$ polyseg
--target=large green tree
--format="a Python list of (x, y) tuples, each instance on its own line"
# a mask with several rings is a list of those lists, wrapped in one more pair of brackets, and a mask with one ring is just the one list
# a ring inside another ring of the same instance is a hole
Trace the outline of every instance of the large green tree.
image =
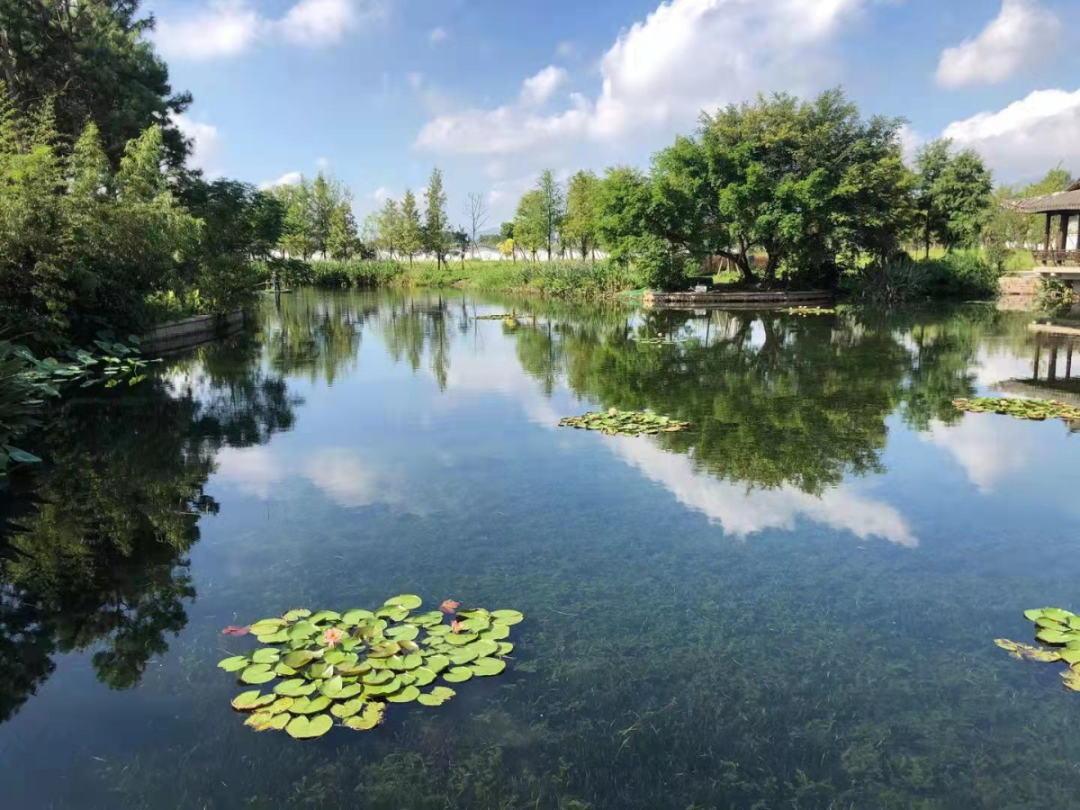
[(395, 240), (400, 253), (408, 256), (411, 265), (414, 256), (423, 248), (423, 231), (415, 196), (411, 190), (407, 188), (402, 202), (398, 224), (399, 230)]
[(552, 261), (554, 243), (558, 236), (565, 214), (565, 196), (561, 185), (556, 178), (553, 170), (544, 170), (537, 181), (536, 188), (540, 200), (548, 260)]
[(597, 237), (597, 202), (599, 179), (592, 171), (579, 171), (571, 177), (568, 184), (566, 212), (561, 231), (562, 240), (580, 251), (583, 261), (595, 249)]
[(990, 216), (994, 190), (992, 174), (978, 154), (969, 148), (955, 153), (950, 140), (940, 139), (921, 147), (916, 157), (916, 201), (925, 254), (929, 258), (931, 243), (936, 242), (950, 251), (955, 248), (975, 246)]
[(27, 114), (47, 98), (54, 98), (57, 131), (75, 140), (89, 121), (97, 125), (104, 151), (114, 168), (118, 167), (127, 143), (152, 125), (162, 126), (163, 157), (174, 169), (182, 166), (190, 147), (174, 121), (192, 102), (189, 93), (173, 93), (165, 63), (157, 56), (146, 36), (154, 27), (153, 17), (139, 14), (140, 0), (0, 0), (0, 78), (7, 84), (19, 108)]
[(423, 232), (425, 249), (435, 256), (440, 268), (454, 244), (451, 232), (447, 210), (447, 199), (441, 170), (434, 168), (431, 174), (427, 190), (426, 208)]

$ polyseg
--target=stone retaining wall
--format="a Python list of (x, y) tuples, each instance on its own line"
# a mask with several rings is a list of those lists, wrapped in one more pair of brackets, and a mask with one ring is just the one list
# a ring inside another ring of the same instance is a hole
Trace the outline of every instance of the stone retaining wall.
[(160, 325), (143, 335), (141, 349), (146, 354), (167, 354), (195, 346), (239, 329), (244, 324), (244, 314), (241, 310), (225, 315), (204, 315), (191, 317)]

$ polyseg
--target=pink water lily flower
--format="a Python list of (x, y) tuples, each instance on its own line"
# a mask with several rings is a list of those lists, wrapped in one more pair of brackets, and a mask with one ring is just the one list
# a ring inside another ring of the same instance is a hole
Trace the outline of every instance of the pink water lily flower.
[(222, 630), (222, 633), (228, 635), (234, 635), (236, 636), (248, 634), (249, 628), (245, 626), (240, 626), (230, 625)]
[(463, 623), (459, 620), (454, 620), (451, 625), (451, 629), (453, 633), (458, 634), (464, 631)]
[(345, 638), (345, 634), (342, 630), (335, 628), (328, 628), (324, 633), (322, 639), (327, 646), (333, 648)]

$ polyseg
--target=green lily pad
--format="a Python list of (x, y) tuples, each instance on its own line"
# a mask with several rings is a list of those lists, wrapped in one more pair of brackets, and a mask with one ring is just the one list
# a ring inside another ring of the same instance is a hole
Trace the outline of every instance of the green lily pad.
[(481, 637), (477, 634), (473, 633), (461, 633), (457, 634), (452, 634), (446, 637), (446, 642), (452, 646), (463, 646), (471, 643)]
[(277, 676), (272, 672), (271, 667), (267, 664), (256, 664), (246, 668), (240, 675), (240, 680), (245, 683), (255, 685), (263, 684), (275, 679)]
[(314, 679), (323, 679), (333, 676), (333, 665), (323, 661), (316, 661), (307, 668), (307, 677)]
[(295, 650), (286, 654), (282, 660), (284, 664), (295, 669), (300, 669), (312, 662), (317, 656), (313, 651), (306, 650)]
[(287, 631), (281, 630), (273, 633), (257, 635), (257, 640), (263, 644), (276, 644), (286, 642), (289, 638)]
[(374, 612), (362, 609), (352, 609), (343, 614), (341, 618), (341, 623), (351, 626), (357, 626), (362, 620), (374, 618)]
[(295, 717), (286, 725), (286, 730), (289, 735), (297, 739), (310, 739), (319, 737), (327, 733), (333, 727), (333, 720), (329, 715), (321, 714), (310, 718), (303, 716)]
[(415, 626), (406, 624), (391, 628), (386, 631), (386, 635), (398, 642), (410, 642), (417, 638), (419, 634), (419, 629)]
[(480, 634), (481, 638), (496, 641), (505, 639), (509, 637), (510, 631), (508, 626), (503, 624), (495, 624), (488, 630), (484, 631)]
[(471, 662), (480, 657), (477, 651), (473, 649), (473, 645), (469, 645), (468, 647), (457, 650), (449, 654), (449, 659), (452, 664), (460, 666)]
[(400, 645), (396, 642), (388, 642), (372, 648), (369, 652), (369, 658), (376, 659), (382, 659), (389, 658), (396, 655), (400, 652)]
[(287, 622), (294, 622), (302, 618), (306, 618), (311, 615), (311, 611), (306, 609), (293, 609), (284, 614), (283, 619)]
[(398, 606), (407, 610), (413, 610), (419, 608), (422, 604), (422, 600), (419, 596), (411, 594), (404, 594), (388, 599), (384, 604), (387, 606)]
[(1055, 630), (1044, 629), (1039, 631), (1036, 636), (1039, 640), (1049, 644), (1063, 644), (1077, 637), (1072, 633)]
[(481, 658), (469, 665), (469, 669), (475, 674), (479, 676), (488, 677), (500, 674), (505, 670), (506, 664), (504, 660), (493, 658)]
[(423, 627), (432, 627), (441, 624), (444, 614), (440, 611), (436, 610), (410, 617), (409, 622), (412, 624)]
[(472, 677), (473, 673), (469, 668), (460, 667), (454, 667), (443, 673), (443, 677), (447, 682), (454, 683), (459, 683), (467, 681)]
[(250, 662), (245, 656), (234, 656), (221, 661), (216, 665), (227, 672), (234, 672), (246, 668)]
[(376, 685), (364, 685), (364, 694), (367, 696), (383, 696), (395, 693), (401, 689), (403, 685), (399, 678), (395, 677), (390, 681), (384, 684)]
[(375, 613), (376, 617), (389, 619), (395, 622), (401, 622), (408, 616), (409, 610), (396, 605), (386, 607), (382, 608)]
[(501, 641), (503, 642), (499, 642), (498, 651), (497, 655), (504, 656), (508, 656), (514, 649), (514, 644), (509, 642)]
[(373, 670), (361, 676), (362, 683), (372, 685), (381, 685), (393, 680), (394, 676), (392, 672), (388, 670)]
[(279, 677), (291, 678), (297, 674), (297, 670), (290, 667), (283, 663), (280, 662), (274, 666), (274, 674)]
[(264, 712), (255, 712), (245, 721), (245, 725), (252, 727), (256, 731), (281, 730), (285, 728), (291, 719), (288, 714), (271, 714)]
[(289, 708), (289, 712), (293, 714), (304, 715), (314, 714), (323, 711), (331, 705), (331, 700), (322, 694), (311, 698), (303, 697), (296, 698)]
[(476, 653), (478, 657), (485, 657), (495, 655), (499, 650), (499, 642), (486, 639), (481, 639), (469, 645), (465, 649)]
[(249, 632), (255, 636), (266, 635), (278, 632), (281, 628), (287, 624), (286, 620), (279, 618), (263, 619), (253, 623), (249, 627)]
[(524, 614), (515, 610), (497, 610), (491, 613), (492, 620), (496, 623), (510, 626), (518, 624), (524, 620)]
[(255, 651), (251, 657), (253, 662), (257, 664), (271, 664), (277, 662), (280, 656), (280, 651), (274, 648), (263, 648)]
[(425, 666), (437, 674), (447, 668), (451, 663), (450, 659), (443, 655), (434, 655), (426, 659)]
[(278, 714), (286, 711), (290, 708), (294, 701), (294, 699), (289, 697), (281, 697), (262, 710), (271, 714)]
[(415, 685), (422, 687), (426, 686), (433, 682), (437, 676), (436, 672), (426, 667), (420, 667), (414, 671), (415, 680), (414, 681)]
[(341, 620), (341, 615), (335, 611), (327, 610), (320, 610), (311, 616), (308, 621), (313, 624), (318, 624), (326, 622), (337, 622)]
[(274, 692), (280, 695), (294, 697), (306, 696), (310, 695), (316, 691), (317, 685), (309, 682), (303, 679), (291, 679), (277, 684), (274, 688)]
[(271, 704), (276, 700), (275, 695), (271, 694), (263, 695), (257, 690), (250, 690), (242, 693), (234, 698), (230, 703), (235, 710), (245, 712), (254, 710)]
[(357, 698), (343, 703), (337, 703), (331, 707), (331, 714), (340, 719), (345, 719), (353, 716), (360, 712), (368, 702), (361, 698)]
[(420, 694), (419, 689), (412, 685), (404, 687), (401, 691), (386, 697), (386, 701), (397, 703), (404, 703), (416, 700)]
[(444, 636), (451, 633), (451, 627), (448, 625), (440, 625), (431, 627), (427, 629), (428, 636)]
[(364, 708), (360, 715), (351, 717), (344, 721), (344, 725), (353, 730), (369, 730), (373, 729), (381, 723), (384, 715), (385, 705), (380, 703), (368, 703)]

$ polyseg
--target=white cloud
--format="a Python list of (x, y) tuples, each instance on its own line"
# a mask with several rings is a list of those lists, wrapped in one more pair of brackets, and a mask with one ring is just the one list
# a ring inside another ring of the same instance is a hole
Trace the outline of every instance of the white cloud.
[(317, 453), (303, 465), (303, 474), (308, 478), (332, 500), (340, 506), (348, 508), (367, 506), (390, 500), (380, 483), (380, 477), (367, 467), (354, 452), (344, 449), (327, 449)]
[(278, 457), (266, 447), (235, 448), (225, 447), (216, 456), (216, 473), (220, 478), (233, 484), (243, 493), (264, 500), (270, 500), (272, 496), (281, 495), (279, 487), (288, 476), (288, 472)]
[(1060, 163), (1070, 167), (1080, 161), (1080, 89), (1072, 92), (1060, 89), (1038, 90), (999, 111), (981, 113), (970, 118), (950, 124), (942, 134), (959, 145), (976, 149), (998, 173), (1016, 179), (1040, 176), (1048, 169)]
[(901, 513), (891, 505), (864, 497), (844, 487), (829, 490), (819, 498), (789, 484), (770, 489), (748, 490), (745, 484), (722, 481), (695, 469), (691, 458), (683, 454), (666, 452), (649, 440), (616, 438), (611, 440), (616, 453), (626, 462), (641, 470), (646, 477), (664, 487), (681, 503), (704, 514), (712, 521), (718, 522), (726, 533), (740, 539), (768, 530), (794, 530), (800, 518), (854, 534), (857, 538), (879, 537), (904, 547), (915, 547), (920, 543)]
[(1031, 461), (1030, 443), (1026, 434), (1016, 431), (1017, 425), (1002, 425), (1001, 421), (985, 415), (968, 415), (956, 426), (948, 426), (936, 420), (931, 423), (930, 431), (922, 435), (923, 439), (945, 450), (964, 470), (971, 484), (984, 494), (992, 494), (1001, 483), (1011, 476), (1019, 476)]
[(372, 198), (379, 202), (384, 202), (390, 195), (389, 190), (385, 187), (379, 187), (372, 192)]
[(418, 92), (424, 85), (424, 77), (422, 73), (418, 72), (410, 72), (407, 77), (408, 83), (411, 89)]
[(210, 178), (219, 175), (216, 164), (220, 151), (222, 139), (216, 127), (204, 122), (195, 121), (185, 114), (178, 114), (172, 119), (182, 134), (193, 141), (193, 148), (189, 163), (193, 168), (202, 169)]
[(422, 128), (415, 145), (438, 152), (465, 154), (503, 154), (527, 151), (559, 142), (588, 139), (606, 142), (642, 132), (691, 124), (702, 109), (713, 109), (751, 96), (760, 90), (783, 89), (809, 93), (831, 80), (834, 73), (827, 46), (841, 28), (863, 8), (867, 0), (667, 0), (643, 20), (623, 32), (601, 60), (602, 91), (594, 101), (573, 93), (567, 110), (544, 116), (519, 101), (489, 110), (475, 109), (436, 117)]
[(318, 47), (339, 42), (364, 24), (382, 18), (384, 11), (383, 0), (299, 0), (278, 19), (263, 16), (249, 0), (209, 0), (207, 6), (186, 17), (159, 19), (154, 39), (162, 54), (171, 59), (196, 61), (236, 56), (250, 50), (260, 41), (277, 39), (308, 47)]
[(337, 43), (358, 26), (362, 13), (357, 3), (352, 0), (299, 0), (276, 25), (284, 37), (294, 43), (309, 47), (314, 47)]
[(434, 45), (446, 40), (449, 36), (449, 32), (444, 28), (440, 26), (440, 27), (433, 28), (429, 34), (429, 42)]
[(1003, 0), (1000, 14), (975, 38), (966, 40), (961, 45), (946, 49), (942, 54), (937, 72), (937, 82), (945, 87), (956, 88), (977, 85), (990, 85), (1005, 81), (1019, 71), (1042, 61), (1060, 45), (1061, 22), (1053, 12), (1041, 6), (1037, 0)]
[(576, 45), (570, 41), (561, 41), (556, 48), (556, 53), (560, 58), (567, 59), (575, 57), (578, 52)]
[(898, 133), (905, 161), (909, 163), (913, 161), (918, 150), (925, 142), (925, 138), (908, 124), (902, 124)]
[(296, 185), (300, 183), (303, 177), (302, 173), (298, 171), (293, 171), (284, 174), (274, 181), (267, 181), (260, 184), (260, 188), (267, 189), (279, 186)]
[(565, 69), (554, 66), (549, 66), (523, 82), (520, 95), (520, 103), (525, 106), (541, 106), (547, 103), (557, 91), (569, 78)]
[(321, 156), (316, 159), (316, 166), (321, 170), (325, 170), (330, 168), (331, 162), (329, 158), (324, 156)]
[(175, 59), (199, 60), (237, 55), (249, 49), (259, 36), (263, 21), (257, 12), (244, 0), (211, 0), (208, 6), (185, 19), (173, 20), (167, 18), (159, 19), (154, 37), (158, 47), (164, 56)]

